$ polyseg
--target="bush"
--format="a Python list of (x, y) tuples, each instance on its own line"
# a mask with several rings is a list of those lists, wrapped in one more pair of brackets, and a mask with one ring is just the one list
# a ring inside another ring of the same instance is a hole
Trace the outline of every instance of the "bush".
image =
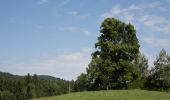
[(128, 89), (140, 89), (144, 87), (145, 81), (144, 79), (138, 79), (136, 80), (135, 80), (131, 83), (128, 85)]
[(4, 92), (0, 92), (0, 100), (17, 100), (14, 94), (9, 91), (2, 91)]

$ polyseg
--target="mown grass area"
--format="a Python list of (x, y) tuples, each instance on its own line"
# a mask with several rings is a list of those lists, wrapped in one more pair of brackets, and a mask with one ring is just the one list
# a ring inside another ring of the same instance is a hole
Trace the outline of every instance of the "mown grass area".
[(110, 90), (108, 91), (94, 91), (80, 92), (74, 93), (63, 95), (50, 97), (46, 97), (37, 99), (31, 99), (34, 100), (170, 100), (170, 93), (166, 92), (151, 91), (143, 90)]

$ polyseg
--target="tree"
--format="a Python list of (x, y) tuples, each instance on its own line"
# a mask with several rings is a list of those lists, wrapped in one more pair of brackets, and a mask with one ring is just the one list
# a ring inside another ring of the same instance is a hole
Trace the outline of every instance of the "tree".
[(170, 87), (170, 57), (166, 52), (164, 49), (162, 49), (154, 62), (154, 68), (152, 68), (152, 71), (149, 77), (147, 78), (146, 87), (149, 88), (153, 89), (154, 88), (162, 88), (162, 90), (166, 89)]
[(76, 82), (75, 80), (76, 89), (74, 90), (79, 91), (83, 91), (87, 90), (88, 85), (87, 76), (86, 74), (82, 73), (79, 77), (78, 75)]
[(75, 92), (75, 90), (74, 83), (75, 83), (73, 79), (72, 81), (68, 82), (68, 93)]
[(26, 82), (27, 84), (31, 83), (31, 77), (29, 73), (28, 73), (26, 77)]
[(26, 93), (24, 93), (23, 89), (22, 89), (24, 85), (22, 82), (23, 81), (19, 81), (19, 80), (15, 82), (15, 86), (12, 88), (15, 88), (14, 92), (16, 96), (17, 100), (26, 100), (26, 95), (25, 97)]
[[(0, 72), (0, 100), (22, 100), (31, 99), (37, 97), (49, 96), (54, 95), (63, 94), (68, 92), (68, 81), (62, 80), (63, 79), (52, 80), (49, 78), (43, 79), (39, 79), (37, 75), (35, 74), (32, 76), (28, 74), (28, 75), (24, 77), (22, 76), (14, 75), (7, 73), (8, 74)], [(12, 98), (14, 99), (11, 99)]]
[(140, 74), (140, 75), (142, 79), (146, 79), (149, 73), (148, 68), (148, 60), (143, 54), (139, 53), (136, 61), (136, 66), (138, 67)]
[(136, 36), (136, 32), (133, 25), (129, 24), (125, 24), (125, 23), (113, 18), (106, 18), (102, 23), (100, 29), (101, 34), (98, 38), (98, 40), (96, 44), (95, 43), (95, 48), (97, 49), (92, 55), (92, 60), (87, 69), (87, 76), (91, 86), (96, 88), (98, 89), (127, 88), (128, 84), (137, 78), (138, 74), (137, 73), (137, 68), (135, 68), (134, 63), (136, 61), (139, 50), (139, 45), (138, 40)]
[(154, 61), (155, 69), (155, 80), (156, 80), (160, 82), (159, 86), (160, 85), (164, 88), (168, 86), (170, 86), (170, 62), (169, 57), (170, 57), (163, 48), (160, 52), (158, 58), (157, 56), (155, 63)]
[(33, 91), (33, 87), (31, 83), (30, 83), (27, 85), (26, 94), (27, 99), (30, 99), (34, 97)]
[(34, 74), (33, 77), (33, 82), (36, 86), (38, 83), (38, 78), (36, 74)]
[(0, 92), (0, 100), (17, 100), (14, 94), (9, 91), (2, 91), (4, 92)]

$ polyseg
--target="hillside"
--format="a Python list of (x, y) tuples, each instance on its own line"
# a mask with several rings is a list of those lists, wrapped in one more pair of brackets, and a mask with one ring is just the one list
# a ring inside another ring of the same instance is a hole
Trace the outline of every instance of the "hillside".
[(141, 90), (111, 90), (109, 91), (98, 91), (92, 92), (94, 91), (88, 92), (84, 92), (74, 93), (63, 95), (50, 97), (35, 99), (31, 99), (34, 100), (170, 100), (169, 97), (170, 97), (170, 93), (164, 92), (151, 91)]
[(0, 70), (0, 76), (3, 77), (14, 78), (18, 78), (23, 76), (15, 75), (14, 75), (10, 73), (6, 72), (1, 72)]
[[(54, 80), (63, 81), (67, 81), (56, 77), (55, 77), (47, 75), (37, 75), (39, 79), (46, 80)], [(0, 70), (0, 75), (1, 77), (14, 78), (22, 78), (24, 76), (18, 75), (14, 75), (8, 72), (1, 72)]]
[(45, 75), (32, 75), (28, 74), (24, 76), (16, 75), (10, 74), (12, 73), (4, 72), (0, 72), (0, 100), (25, 100), (33, 98), (49, 96), (52, 96), (64, 94), (68, 92), (68, 86), (70, 82), (65, 80), (59, 79), (61, 78), (56, 78), (51, 76)]
[(65, 81), (65, 80), (55, 77), (47, 75), (38, 75), (39, 80), (40, 79), (49, 80), (58, 80)]

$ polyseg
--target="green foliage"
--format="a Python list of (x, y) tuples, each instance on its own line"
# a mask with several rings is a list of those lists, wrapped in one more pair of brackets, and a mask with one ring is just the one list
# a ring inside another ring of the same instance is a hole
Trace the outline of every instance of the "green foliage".
[[(3, 91), (0, 94), (1, 94), (0, 98), (4, 98), (2, 99), (0, 99), (1, 100), (25, 100), (33, 98), (41, 97), (46, 96), (58, 95), (61, 94), (68, 93), (68, 82), (60, 79), (61, 80), (45, 80), (39, 79), (37, 75), (33, 75), (32, 77), (29, 73), (27, 76), (22, 77), (16, 76), (11, 75), (13, 74), (5, 74), (0, 76), (0, 91)], [(14, 97), (14, 99), (10, 99), (10, 97)], [(9, 77), (8, 75), (9, 75), (11, 76)], [(5, 99), (6, 96), (7, 99)]]
[(27, 84), (31, 83), (31, 77), (29, 73), (28, 74), (26, 77), (26, 82)]
[(143, 54), (139, 53), (137, 57), (136, 64), (137, 68), (138, 67), (140, 74), (141, 78), (146, 79), (148, 76), (149, 73), (148, 66), (149, 68), (148, 64), (148, 60)]
[(26, 95), (27, 99), (30, 99), (34, 97), (34, 85), (30, 83), (27, 85), (26, 91)]
[(17, 100), (14, 94), (9, 91), (2, 91), (4, 92), (0, 92), (0, 100)]
[(146, 79), (142, 79), (138, 78), (139, 79), (135, 80), (128, 85), (128, 89), (144, 89), (144, 85), (146, 81)]
[(79, 76), (78, 76), (77, 80), (75, 82), (75, 90), (78, 91), (83, 91), (87, 90), (88, 84), (87, 75), (83, 73)]
[(129, 24), (125, 24), (125, 23), (113, 18), (107, 18), (102, 23), (100, 32), (102, 33), (98, 38), (98, 40), (95, 46), (97, 50), (92, 55), (92, 59), (87, 69), (87, 76), (89, 83), (90, 88), (97, 89), (105, 89), (124, 88), (128, 88), (128, 84), (132, 82), (136, 79), (138, 78), (138, 72), (136, 67), (135, 66), (134, 62), (136, 61), (138, 53), (139, 53), (139, 45), (138, 40), (136, 36), (136, 32), (133, 25)]
[(159, 54), (159, 55), (154, 63), (155, 67), (155, 72), (157, 73), (156, 76), (156, 80), (158, 80), (162, 81), (162, 85), (164, 86), (168, 86), (169, 88), (170, 84), (170, 60), (168, 58), (170, 57), (163, 48)]
[(149, 77), (148, 76), (147, 81), (145, 85), (147, 88), (154, 89), (158, 89), (162, 88), (162, 90), (166, 90), (166, 89), (170, 88), (170, 59), (169, 59), (170, 57), (166, 52), (164, 49), (162, 50), (161, 50), (157, 58), (156, 57), (156, 61), (154, 63), (155, 67), (153, 68), (151, 73)]

